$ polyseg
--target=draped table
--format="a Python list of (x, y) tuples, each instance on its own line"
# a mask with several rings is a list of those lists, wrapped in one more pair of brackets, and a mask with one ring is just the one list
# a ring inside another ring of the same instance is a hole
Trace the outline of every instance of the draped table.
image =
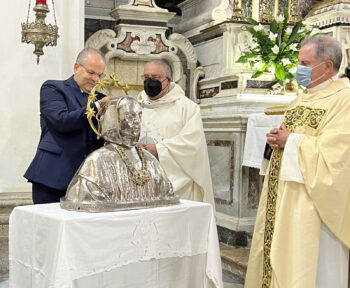
[(215, 219), (210, 204), (182, 200), (179, 205), (146, 209), (101, 213), (91, 213), (68, 211), (60, 208), (59, 203), (15, 207), (10, 217), (9, 250), (10, 272), (10, 287), (15, 288), (71, 288), (145, 287), (154, 288), (186, 287), (191, 288), (222, 287), (221, 263)]
[(265, 145), (267, 140), (266, 135), (272, 129), (277, 127), (281, 124), (283, 119), (283, 115), (266, 115), (263, 113), (256, 113), (248, 116), (247, 127), (242, 165), (245, 166), (260, 169), (263, 160), (264, 152)]

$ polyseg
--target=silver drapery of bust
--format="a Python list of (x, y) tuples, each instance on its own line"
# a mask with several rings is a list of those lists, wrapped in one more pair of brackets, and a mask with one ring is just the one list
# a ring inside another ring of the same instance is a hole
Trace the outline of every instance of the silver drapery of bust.
[(173, 191), (172, 185), (156, 158), (145, 150), (136, 147), (140, 134), (142, 108), (133, 97), (123, 97), (109, 102), (100, 116), (101, 134), (105, 141), (105, 146), (91, 153), (85, 160), (72, 179), (67, 189), (66, 197), (61, 199), (61, 207), (66, 209), (93, 212), (100, 212), (160, 206), (174, 204), (179, 202)]

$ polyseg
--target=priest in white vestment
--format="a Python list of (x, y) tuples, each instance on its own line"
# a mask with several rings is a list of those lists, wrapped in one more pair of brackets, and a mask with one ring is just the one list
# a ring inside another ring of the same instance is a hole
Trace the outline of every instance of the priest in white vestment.
[(205, 202), (210, 203), (215, 209), (207, 147), (200, 114), (200, 109), (198, 105), (186, 97), (181, 87), (172, 81), (172, 73), (169, 64), (162, 60), (154, 60), (145, 64), (144, 75), (144, 89), (139, 96), (139, 100), (144, 108), (142, 116), (141, 142), (141, 146), (158, 158), (169, 179), (173, 185), (175, 193), (183, 199)]
[(342, 52), (340, 44), (333, 38), (326, 36), (319, 36), (306, 40), (302, 45), (299, 55), (299, 63), (296, 74), (296, 79), (300, 85), (307, 87), (306, 91), (295, 99), (287, 108), (282, 125), (267, 134), (267, 142), (273, 150), (260, 201), (249, 259), (245, 287), (314, 288), (347, 288), (350, 239), (350, 87), (348, 78), (337, 79), (336, 75), (342, 62)]

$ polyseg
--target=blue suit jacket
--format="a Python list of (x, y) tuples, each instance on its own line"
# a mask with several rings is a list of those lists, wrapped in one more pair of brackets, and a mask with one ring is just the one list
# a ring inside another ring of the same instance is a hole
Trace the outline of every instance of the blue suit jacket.
[[(42, 85), (40, 93), (40, 115), (41, 137), (35, 157), (26, 172), (24, 176), (28, 181), (39, 183), (60, 190), (66, 190), (67, 187), (75, 172), (88, 154), (103, 145), (103, 140), (98, 140), (90, 127), (85, 112), (86, 112), (87, 96), (84, 97), (73, 76), (64, 81), (55, 81), (51, 80), (47, 81)], [(99, 94), (98, 98), (102, 98), (104, 94)]]

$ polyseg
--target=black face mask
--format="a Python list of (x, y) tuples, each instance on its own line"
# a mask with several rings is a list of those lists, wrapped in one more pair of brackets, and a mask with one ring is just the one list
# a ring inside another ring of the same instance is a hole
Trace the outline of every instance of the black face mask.
[(144, 82), (144, 90), (148, 96), (152, 98), (153, 97), (157, 96), (162, 90), (162, 82), (159, 81), (151, 78), (147, 78)]

